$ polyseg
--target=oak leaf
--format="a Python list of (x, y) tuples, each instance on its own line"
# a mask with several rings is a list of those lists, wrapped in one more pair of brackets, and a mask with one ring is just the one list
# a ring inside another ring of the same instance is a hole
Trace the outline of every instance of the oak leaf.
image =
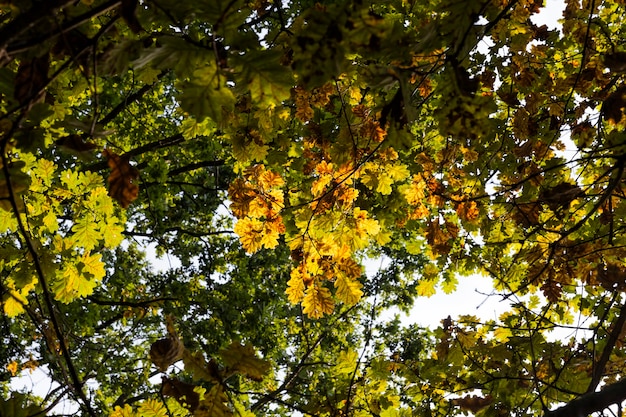
[(351, 306), (357, 303), (361, 298), (363, 296), (362, 285), (360, 282), (354, 279), (354, 280), (344, 276), (340, 276), (335, 280), (336, 294), (337, 298), (342, 301), (347, 305)]
[(258, 357), (252, 346), (248, 345), (242, 345), (238, 342), (232, 342), (227, 348), (220, 351), (221, 356), (225, 364), (230, 370), (235, 371), (255, 381), (261, 381), (271, 366), (268, 362)]
[(306, 291), (302, 304), (304, 313), (310, 317), (315, 319), (323, 317), (324, 315), (332, 313), (334, 309), (334, 302), (331, 294), (328, 288), (311, 285)]
[(469, 411), (475, 413), (489, 406), (493, 402), (493, 398), (489, 395), (485, 397), (473, 396), (467, 396), (452, 400), (453, 404), (460, 407), (463, 411)]
[(151, 344), (149, 356), (151, 361), (160, 371), (164, 372), (174, 363), (183, 358), (184, 347), (181, 341), (176, 337), (169, 337), (167, 338), (160, 339)]
[(124, 156), (120, 156), (111, 151), (104, 149), (103, 154), (107, 160), (108, 165), (111, 170), (108, 180), (109, 186), (109, 195), (117, 201), (123, 208), (127, 208), (138, 196), (139, 188), (136, 182), (139, 176), (138, 170), (130, 164), (129, 158)]
[(161, 391), (164, 397), (173, 397), (183, 406), (193, 412), (198, 408), (200, 401), (200, 395), (195, 390), (196, 386), (195, 385), (183, 382), (176, 379), (171, 379), (164, 376), (162, 378), (162, 386)]

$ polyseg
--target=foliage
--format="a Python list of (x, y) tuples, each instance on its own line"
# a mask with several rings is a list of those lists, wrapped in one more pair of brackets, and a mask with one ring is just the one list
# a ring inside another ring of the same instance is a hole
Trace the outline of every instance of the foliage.
[[(62, 405), (86, 416), (206, 416), (301, 415), (322, 416), (587, 415), (624, 402), (625, 256), (626, 56), (624, 0), (565, 0), (559, 27), (538, 26), (535, 18), (545, 7), (537, 0), (332, 1), (152, 0), (0, 1), (0, 335), (0, 415), (56, 414)], [(409, 312), (416, 298), (454, 292), (458, 282), (480, 273), (493, 279), (494, 295), (509, 301), (508, 310), (492, 321), (469, 315), (443, 319), (438, 329), (404, 325), (384, 313), (391, 307)], [(60, 386), (49, 392), (18, 392), (16, 377), (36, 370)], [(372, 259), (384, 266), (371, 273)]]

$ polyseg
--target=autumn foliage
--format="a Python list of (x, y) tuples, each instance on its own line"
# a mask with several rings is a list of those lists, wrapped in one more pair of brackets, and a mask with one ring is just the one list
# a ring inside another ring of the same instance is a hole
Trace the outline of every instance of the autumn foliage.
[[(626, 204), (626, 33), (624, 0), (569, 0), (544, 3), (536, 0), (336, 1), (51, 0), (45, 1), (0, 1), (0, 328), (0, 415), (219, 416), (288, 415), (325, 416), (587, 415), (617, 408), (626, 400), (623, 387), (626, 317)], [(501, 300), (499, 313), (451, 316), (400, 318), (426, 297), (454, 293), (460, 282), (471, 287), (479, 275), (493, 282), (486, 296)], [(58, 388), (18, 390), (32, 371)]]

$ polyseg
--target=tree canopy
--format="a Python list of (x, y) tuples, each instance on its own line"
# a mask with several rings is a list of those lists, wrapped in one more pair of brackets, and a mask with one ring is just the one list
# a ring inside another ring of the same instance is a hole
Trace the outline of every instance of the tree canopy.
[[(559, 26), (539, 25), (535, 18), (545, 6), (538, 0), (325, 1), (293, 0), (3, 0), (0, 9), (0, 415), (171, 416), (584, 416), (610, 409), (619, 416), (626, 397), (626, 295), (626, 29), (624, 0), (565, 0)], [(478, 273), (490, 278), (507, 311), (495, 319), (444, 316), (436, 329), (403, 324), (386, 313), (391, 307), (407, 313), (421, 298), (454, 291), (459, 280), (472, 280)], [(45, 374), (54, 388), (25, 390), (14, 381), (34, 371)]]

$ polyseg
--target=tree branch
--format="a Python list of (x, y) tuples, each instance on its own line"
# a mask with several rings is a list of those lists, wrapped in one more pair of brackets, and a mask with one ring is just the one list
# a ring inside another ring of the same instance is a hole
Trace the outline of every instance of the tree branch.
[(607, 408), (614, 404), (618, 404), (626, 400), (626, 379), (606, 386), (601, 391), (588, 393), (581, 396), (561, 407), (555, 410), (546, 412), (543, 417), (586, 417), (594, 412), (598, 412)]
[(626, 304), (624, 304), (620, 310), (619, 315), (613, 326), (606, 344), (598, 361), (596, 362), (593, 370), (592, 379), (586, 393), (594, 392), (599, 384), (604, 373), (605, 367), (609, 360), (611, 354), (626, 322)]
[(161, 79), (171, 72), (169, 71), (162, 71), (157, 77), (157, 81), (151, 84), (147, 84), (143, 86), (138, 90), (127, 97), (114, 108), (104, 117), (97, 122), (104, 126), (110, 122), (122, 112), (128, 105), (133, 103), (138, 100), (155, 86), (156, 86)]
[[(185, 140), (182, 134), (178, 133), (169, 137), (148, 143), (144, 145), (138, 147), (122, 154), (121, 157), (126, 158), (130, 158), (150, 151), (175, 145), (180, 143)], [(95, 164), (86, 167), (86, 169), (93, 172), (97, 172), (106, 169), (108, 165), (107, 161), (102, 161)]]

